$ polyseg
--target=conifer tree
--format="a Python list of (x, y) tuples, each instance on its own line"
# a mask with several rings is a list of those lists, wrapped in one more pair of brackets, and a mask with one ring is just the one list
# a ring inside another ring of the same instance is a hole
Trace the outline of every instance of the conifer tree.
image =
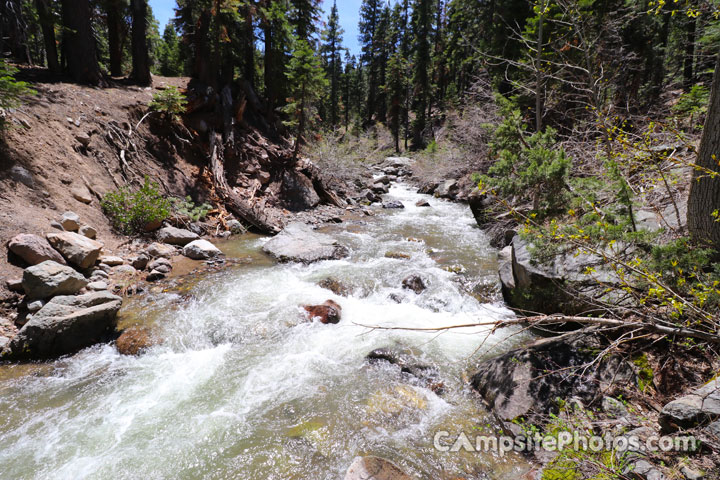
[(329, 107), (329, 125), (334, 128), (337, 126), (340, 97), (342, 65), (342, 60), (340, 56), (342, 49), (342, 40), (343, 30), (339, 23), (339, 16), (336, 3), (334, 1), (328, 20), (327, 27), (323, 33), (323, 44), (321, 49), (325, 60), (326, 75), (330, 82)]
[(417, 149), (424, 148), (427, 123), (428, 103), (430, 99), (430, 82), (429, 73), (431, 66), (430, 37), (432, 20), (432, 0), (415, 0), (413, 10), (414, 46), (413, 91), (413, 110), (415, 114), (413, 125), (413, 131), (412, 148)]

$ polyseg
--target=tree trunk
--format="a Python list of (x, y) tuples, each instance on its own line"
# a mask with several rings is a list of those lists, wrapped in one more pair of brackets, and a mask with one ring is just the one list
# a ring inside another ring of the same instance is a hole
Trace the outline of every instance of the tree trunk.
[(193, 38), (195, 46), (195, 56), (193, 72), (193, 76), (205, 85), (211, 85), (212, 81), (212, 75), (210, 66), (211, 60), (211, 52), (209, 40), (210, 28), (210, 12), (205, 10), (201, 13), (197, 23), (196, 30)]
[(694, 84), (694, 60), (695, 46), (696, 28), (697, 20), (694, 18), (688, 18), (687, 30), (686, 34), (685, 53), (683, 63), (683, 84), (685, 90), (688, 91)]
[(245, 79), (253, 89), (255, 86), (255, 39), (254, 33), (252, 9), (250, 5), (245, 6), (245, 26), (244, 67), (244, 75)]
[(104, 81), (98, 63), (94, 37), (92, 31), (89, 0), (62, 0), (62, 20), (65, 28), (63, 40), (64, 54), (68, 72), (72, 78), (78, 82), (104, 86)]
[(118, 1), (113, 0), (108, 3), (107, 12), (108, 43), (110, 59), (110, 72), (111, 76), (118, 77), (123, 75), (122, 66), (122, 56), (123, 52), (122, 41), (122, 18), (121, 7)]
[(273, 55), (273, 41), (272, 43), (273, 33), (270, 20), (266, 19), (263, 29), (264, 39), (264, 80), (265, 94), (268, 104), (268, 109), (271, 113), (275, 108), (276, 96), (274, 85), (274, 71), (273, 66), (274, 62)]
[(35, 3), (41, 25), (46, 56), (47, 65), (50, 71), (54, 73), (60, 73), (60, 65), (58, 60), (58, 56), (56, 40), (54, 29), (54, 21), (48, 4), (48, 0), (35, 0)]
[(700, 244), (706, 244), (720, 252), (720, 218), (716, 218), (715, 213), (720, 206), (720, 166), (717, 162), (720, 158), (720, 53), (718, 53), (714, 73), (710, 101), (697, 160), (697, 164), (699, 168), (719, 173), (714, 176), (710, 175), (705, 171), (695, 169), (689, 195), (688, 206), (688, 228), (693, 239)]
[(536, 118), (536, 132), (540, 132), (542, 129), (542, 120), (543, 100), (542, 95), (543, 77), (541, 68), (543, 41), (544, 43), (543, 35), (545, 2), (543, 0), (540, 4), (540, 9), (538, 25), (538, 30), (537, 49), (535, 66), (536, 72), (536, 110), (535, 114)]
[(150, 63), (147, 40), (147, 0), (131, 0), (132, 20), (132, 39), (131, 43), (133, 68), (131, 78), (140, 85), (150, 85), (152, 82), (150, 71)]
[(0, 56), (4, 56), (8, 51), (13, 60), (20, 63), (31, 63), (30, 55), (27, 38), (27, 25), (23, 16), (22, 9), (22, 3), (18, 0), (0, 0)]

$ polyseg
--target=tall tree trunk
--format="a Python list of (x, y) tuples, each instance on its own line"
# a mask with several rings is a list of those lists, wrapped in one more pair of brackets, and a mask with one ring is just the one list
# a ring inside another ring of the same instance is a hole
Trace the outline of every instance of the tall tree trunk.
[(683, 85), (685, 90), (688, 91), (694, 84), (694, 61), (696, 30), (697, 19), (693, 18), (688, 18), (687, 21), (688, 21), (686, 34), (685, 51), (683, 63)]
[(0, 0), (0, 57), (9, 52), (12, 59), (18, 62), (25, 63), (31, 63), (30, 53), (27, 38), (27, 26), (22, 11), (22, 2), (19, 0)]
[(64, 55), (68, 72), (73, 79), (79, 82), (94, 85), (105, 85), (98, 63), (95, 42), (92, 32), (90, 7), (89, 0), (62, 0), (62, 18), (65, 31), (63, 38)]
[(133, 68), (131, 78), (140, 85), (150, 85), (152, 82), (150, 71), (150, 63), (147, 40), (147, 0), (131, 0), (132, 20), (132, 41), (131, 43)]
[(253, 11), (250, 5), (246, 5), (245, 8), (245, 28), (244, 33), (245, 37), (244, 66), (244, 77), (253, 89), (255, 86), (255, 40), (253, 22)]
[(272, 27), (270, 21), (266, 19), (265, 24), (263, 28), (264, 36), (264, 78), (265, 96), (268, 103), (269, 111), (274, 111), (276, 99), (276, 94), (274, 86), (274, 71), (273, 67), (274, 63), (273, 46), (273, 36)]
[(41, 25), (45, 50), (45, 54), (48, 67), (51, 72), (56, 73), (60, 73), (60, 65), (58, 59), (58, 54), (54, 27), (55, 23), (47, 0), (35, 0), (36, 7)]
[(545, 7), (545, 3), (543, 0), (540, 4), (540, 8), (538, 25), (537, 49), (535, 66), (536, 72), (536, 110), (535, 114), (536, 118), (536, 131), (539, 132), (542, 130), (543, 106), (543, 94), (542, 90), (543, 84), (543, 77), (541, 68), (543, 41), (544, 43), (543, 34)]
[(117, 77), (123, 75), (122, 66), (122, 56), (123, 52), (122, 39), (122, 24), (123, 20), (121, 10), (121, 6), (117, 0), (110, 0), (107, 5), (107, 16), (108, 42), (110, 61), (110, 75)]
[[(720, 218), (715, 217), (720, 204), (720, 166), (717, 161), (720, 157), (720, 53), (718, 53), (714, 73), (710, 101), (698, 154), (697, 165), (706, 171), (695, 170), (690, 190), (688, 204), (688, 229), (693, 239), (700, 244), (707, 244), (720, 253)], [(719, 173), (714, 176), (708, 174), (707, 170)]]
[(193, 70), (193, 77), (197, 78), (202, 83), (206, 85), (211, 85), (213, 76), (211, 70), (211, 52), (209, 36), (210, 32), (210, 24), (211, 20), (209, 10), (204, 10), (200, 15), (197, 25), (195, 34), (193, 38), (195, 46), (195, 56)]

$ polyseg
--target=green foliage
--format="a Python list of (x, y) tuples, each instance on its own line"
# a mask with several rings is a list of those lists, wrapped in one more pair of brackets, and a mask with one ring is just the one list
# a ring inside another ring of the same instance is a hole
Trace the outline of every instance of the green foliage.
[(206, 203), (199, 204), (195, 204), (190, 196), (186, 196), (184, 199), (180, 198), (173, 198), (172, 201), (174, 211), (178, 214), (189, 218), (194, 222), (200, 221), (206, 217), (208, 213), (212, 210), (212, 206)]
[(164, 114), (172, 119), (177, 115), (184, 113), (187, 102), (185, 96), (174, 86), (170, 86), (154, 95), (149, 107), (153, 110)]
[(108, 193), (103, 199), (101, 203), (103, 210), (117, 230), (125, 234), (129, 235), (142, 233), (147, 225), (165, 220), (170, 214), (171, 202), (160, 193), (158, 184), (145, 177), (143, 186), (138, 191), (132, 191), (128, 185), (114, 192)]
[(710, 93), (707, 87), (703, 85), (694, 85), (689, 92), (682, 94), (675, 105), (673, 107), (673, 111), (678, 114), (686, 116), (701, 114), (706, 113), (709, 102)]
[(14, 76), (18, 71), (16, 68), (8, 64), (3, 60), (0, 63), (0, 130), (4, 129), (5, 123), (4, 117), (2, 114), (2, 110), (10, 108), (15, 108), (21, 104), (21, 97), (27, 95), (33, 95), (37, 93), (30, 88), (28, 83), (16, 80)]
[(433, 138), (428, 144), (425, 149), (426, 153), (433, 154), (437, 153), (438, 149), (438, 147), (437, 143)]
[(645, 393), (647, 389), (653, 387), (654, 374), (651, 366), (645, 353), (641, 353), (632, 359), (633, 364), (638, 368), (638, 385), (641, 392)]
[(165, 27), (163, 35), (158, 43), (156, 51), (157, 59), (157, 70), (160, 75), (171, 77), (176, 77), (182, 75), (183, 67), (181, 57), (179, 38), (171, 21)]
[(549, 128), (542, 132), (537, 132), (526, 138), (525, 128), (520, 111), (513, 108), (509, 101), (503, 99), (504, 120), (497, 128), (490, 146), (496, 158), (495, 162), (488, 171), (488, 175), (482, 177), (483, 186), (504, 197), (516, 196), (533, 202), (533, 210), (542, 214), (554, 213), (567, 204), (567, 184), (571, 163), (562, 149), (557, 146), (555, 129)]

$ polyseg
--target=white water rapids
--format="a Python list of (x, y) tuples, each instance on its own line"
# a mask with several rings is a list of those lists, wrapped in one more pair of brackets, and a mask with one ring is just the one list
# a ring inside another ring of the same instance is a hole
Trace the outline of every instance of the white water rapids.
[[(276, 264), (265, 260), (260, 250), (265, 238), (247, 236), (219, 245), (231, 257), (237, 252), (255, 261), (187, 280), (187, 296), (176, 290), (156, 291), (128, 302), (124, 310), (125, 321), (154, 324), (165, 341), (139, 357), (119, 355), (112, 345), (99, 345), (51, 363), (0, 366), (0, 478), (5, 479), (340, 479), (356, 455), (378, 455), (392, 460), (418, 479), (518, 478), (530, 467), (518, 456), (441, 452), (433, 449), (433, 435), (439, 430), (472, 432), (491, 420), (462, 378), (482, 356), (477, 350), (484, 341), (483, 352), (503, 337), (487, 338), (487, 330), (471, 328), (438, 334), (406, 331), (370, 330), (359, 325), (433, 327), (495, 320), (512, 315), (498, 300), (486, 303), (470, 293), (479, 286), (496, 284), (496, 255), (465, 206), (434, 199), (396, 184), (386, 197), (404, 202), (405, 210), (376, 210), (378, 215), (324, 229), (351, 249), (350, 258), (308, 265)], [(420, 362), (438, 367), (447, 391), (441, 397), (389, 366), (369, 366), (364, 357), (379, 346), (411, 349)], [(321, 303), (331, 298), (342, 306), (342, 321), (336, 325), (304, 322), (300, 305)], [(420, 295), (401, 288), (402, 279), (415, 272), (425, 278), (429, 288)], [(330, 276), (354, 290), (349, 297), (340, 297), (316, 284)], [(466, 271), (458, 275), (443, 268), (462, 264)], [(409, 259), (385, 258), (387, 252), (409, 254)], [(414, 206), (421, 197), (431, 202), (431, 209)], [(499, 347), (500, 352), (510, 347), (509, 341)]]

